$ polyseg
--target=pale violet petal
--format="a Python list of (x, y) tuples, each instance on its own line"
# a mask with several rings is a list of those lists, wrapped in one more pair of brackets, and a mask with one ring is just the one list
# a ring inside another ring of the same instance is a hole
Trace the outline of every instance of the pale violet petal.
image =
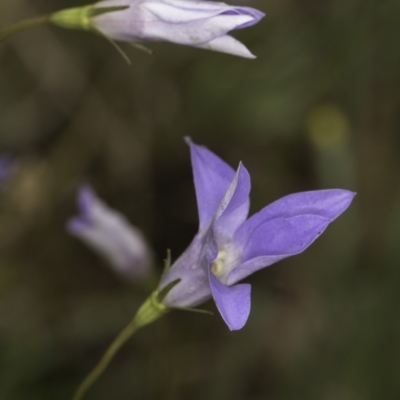
[(252, 17), (252, 20), (244, 24), (239, 26), (234, 29), (241, 29), (249, 27), (254, 25), (258, 23), (261, 19), (265, 17), (265, 13), (262, 12), (256, 9), (248, 7), (237, 7), (233, 8), (233, 6), (231, 9), (223, 13), (226, 15), (236, 15), (234, 14), (248, 15)]
[(86, 215), (91, 215), (94, 210), (94, 209), (98, 203), (98, 200), (92, 188), (88, 185), (83, 185), (78, 189), (77, 204), (80, 211), (80, 212)]
[(211, 296), (211, 289), (208, 281), (207, 262), (205, 258), (201, 258), (201, 254), (204, 246), (204, 238), (197, 234), (191, 244), (174, 263), (168, 271), (162, 278), (159, 287), (162, 289), (170, 283), (180, 278), (180, 282), (169, 292), (164, 301), (165, 305), (172, 307), (194, 307), (208, 300)]
[(215, 17), (221, 13), (221, 11), (219, 7), (213, 9), (209, 8), (202, 8), (176, 7), (176, 4), (171, 4), (156, 2), (148, 1), (150, 2), (144, 2), (141, 7), (142, 7), (149, 11), (161, 21), (166, 22), (170, 24), (184, 24), (192, 22), (203, 19)]
[(347, 190), (337, 189), (323, 190), (303, 192), (292, 194), (284, 197), (270, 204), (257, 213), (252, 216), (239, 228), (235, 234), (235, 241), (242, 245), (247, 242), (249, 237), (256, 228), (267, 221), (278, 218), (289, 218), (301, 215), (315, 215), (325, 217), (331, 220), (335, 219), (347, 209), (356, 194)]
[(196, 20), (183, 24), (173, 24), (162, 21), (147, 23), (143, 24), (143, 36), (151, 40), (161, 40), (186, 45), (197, 45), (209, 42), (214, 39), (224, 35), (231, 30), (235, 29), (239, 26), (246, 23), (251, 20), (251, 16), (245, 15), (230, 16), (228, 15), (218, 15), (214, 17)]
[(146, 276), (150, 271), (152, 259), (151, 252), (140, 230), (131, 225), (123, 215), (110, 208), (97, 197), (92, 189), (88, 186), (84, 186), (79, 189), (78, 202), (82, 213), (80, 216), (71, 218), (67, 223), (67, 229), (70, 233), (79, 238), (99, 254), (105, 258), (118, 272), (130, 277)]
[(229, 287), (220, 282), (211, 272), (210, 274), (210, 284), (213, 297), (217, 307), (222, 317), (230, 330), (240, 330), (246, 323), (250, 314), (251, 302), (251, 284), (241, 284)]
[(235, 171), (230, 166), (209, 150), (204, 147), (194, 144), (190, 139), (186, 139), (190, 147), (191, 158), (195, 188), (197, 200), (200, 224), (200, 231), (205, 229), (211, 222), (217, 209), (227, 190), (232, 180), (235, 175)]
[[(221, 12), (235, 7), (227, 5), (226, 3), (220, 2), (209, 1), (187, 0), (162, 0), (163, 3), (172, 5), (178, 8), (185, 9), (204, 11), (216, 11)], [(156, 0), (151, 0), (154, 1)]]
[(243, 249), (243, 257), (241, 265), (232, 270), (228, 276), (227, 283), (232, 284), (265, 267), (284, 258), (303, 252), (309, 246), (320, 236), (332, 220), (326, 217), (315, 215), (301, 215), (290, 218), (278, 218), (265, 222), (253, 231)]
[(218, 246), (222, 246), (230, 240), (236, 230), (247, 219), (250, 203), (249, 199), (250, 187), (250, 175), (242, 163), (240, 163), (237, 171), (222, 200), (215, 214), (214, 233)]
[(250, 59), (254, 59), (257, 57), (248, 50), (246, 46), (236, 39), (229, 35), (225, 35), (214, 39), (206, 43), (199, 45), (195, 45), (196, 47), (208, 50), (226, 53)]

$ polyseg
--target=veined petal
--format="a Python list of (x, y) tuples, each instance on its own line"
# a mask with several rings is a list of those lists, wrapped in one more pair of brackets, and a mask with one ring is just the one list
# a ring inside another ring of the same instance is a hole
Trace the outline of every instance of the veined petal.
[(230, 330), (239, 330), (245, 325), (249, 316), (251, 305), (251, 284), (241, 284), (230, 287), (223, 285), (211, 272), (209, 273), (210, 279), (210, 284), (213, 297), (219, 311), (226, 324), (227, 324)]
[(173, 24), (182, 24), (207, 18), (211, 18), (221, 14), (221, 7), (193, 7), (193, 2), (189, 1), (171, 2), (148, 1), (143, 3), (143, 7), (150, 11), (155, 16), (160, 20), (166, 22)]
[(162, 40), (185, 45), (195, 45), (207, 43), (216, 38), (226, 35), (226, 33), (252, 21), (252, 17), (245, 15), (218, 15), (212, 18), (204, 18), (185, 23), (178, 23), (174, 24), (160, 20), (161, 21), (150, 22), (143, 25), (143, 35), (149, 40)]
[(196, 195), (197, 200), (200, 224), (200, 232), (208, 227), (212, 220), (216, 211), (222, 200), (235, 174), (234, 170), (217, 156), (206, 148), (195, 144), (188, 138), (186, 140), (190, 147), (191, 157)]
[(246, 168), (240, 163), (237, 171), (222, 200), (217, 209), (214, 218), (214, 232), (216, 240), (219, 246), (221, 246), (232, 238), (233, 234), (236, 230), (246, 219), (248, 214), (250, 201), (249, 202), (250, 184), (250, 176)]
[[(175, 6), (184, 9), (196, 10), (201, 11), (218, 11), (218, 13), (224, 12), (226, 10), (238, 8), (234, 6), (230, 6), (225, 3), (221, 2), (208, 1), (188, 0), (161, 0), (163, 3)], [(129, 0), (134, 1), (136, 0)], [(157, 0), (150, 0), (155, 1)]]
[[(163, 277), (159, 286), (161, 290), (170, 283), (180, 278), (180, 281), (167, 295), (164, 301), (165, 305), (172, 307), (194, 307), (202, 303), (211, 297), (211, 291), (208, 279), (207, 265), (209, 261), (202, 254), (204, 243), (204, 238), (197, 234), (189, 246), (175, 262)], [(214, 258), (218, 250), (214, 247), (214, 254), (210, 254), (210, 258)]]
[(257, 57), (248, 50), (246, 46), (236, 39), (229, 35), (225, 35), (214, 39), (208, 42), (199, 45), (195, 45), (195, 47), (213, 51), (221, 52), (238, 56), (250, 59), (254, 59)]
[(232, 6), (222, 3), (203, 1), (159, 0), (109, 0), (97, 3), (96, 8), (129, 5), (127, 9), (107, 13), (94, 17), (91, 22), (93, 26), (105, 35), (115, 40), (128, 41), (167, 41), (184, 45), (189, 45), (240, 56), (247, 58), (255, 58), (244, 45), (227, 35), (229, 31), (248, 27), (257, 23), (264, 17), (264, 13), (249, 7)]
[(290, 218), (277, 218), (266, 222), (256, 228), (251, 234), (243, 250), (243, 263), (231, 271), (227, 279), (228, 284), (235, 283), (260, 269), (268, 266), (282, 259), (302, 252), (316, 240), (326, 228), (332, 220), (326, 217), (315, 215), (302, 215)]
[(331, 222), (347, 209), (356, 194), (350, 191), (339, 189), (332, 189), (330, 190), (324, 190), (301, 192), (286, 196), (270, 204), (248, 219), (238, 230), (235, 234), (235, 241), (240, 245), (244, 247), (253, 231), (262, 224), (270, 220), (278, 218), (289, 218), (302, 215), (314, 215), (328, 218)]
[(248, 15), (252, 17), (252, 20), (244, 24), (239, 26), (234, 29), (241, 29), (246, 28), (252, 26), (256, 24), (264, 17), (265, 17), (265, 13), (262, 12), (256, 9), (248, 7), (235, 7), (223, 13), (226, 15), (233, 15), (235, 14)]

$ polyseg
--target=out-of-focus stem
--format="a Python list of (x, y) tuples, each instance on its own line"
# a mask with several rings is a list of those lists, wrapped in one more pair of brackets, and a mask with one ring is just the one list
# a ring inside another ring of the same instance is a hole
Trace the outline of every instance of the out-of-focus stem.
[(73, 396), (72, 400), (79, 400), (83, 397), (86, 392), (100, 376), (105, 370), (115, 355), (119, 350), (136, 331), (138, 328), (134, 319), (126, 327), (115, 339), (104, 354), (100, 361), (96, 366), (85, 379), (78, 388)]
[(140, 308), (133, 319), (120, 333), (114, 340), (104, 354), (98, 363), (81, 384), (76, 391), (71, 400), (81, 400), (89, 388), (90, 388), (106, 369), (116, 354), (121, 348), (138, 329), (153, 322), (168, 312), (170, 310), (157, 300), (158, 291), (153, 293)]
[(49, 22), (50, 22), (50, 16), (48, 15), (47, 15), (39, 17), (25, 20), (14, 24), (8, 27), (1, 30), (0, 31), (0, 43), (9, 37), (24, 30), (41, 25), (45, 24)]

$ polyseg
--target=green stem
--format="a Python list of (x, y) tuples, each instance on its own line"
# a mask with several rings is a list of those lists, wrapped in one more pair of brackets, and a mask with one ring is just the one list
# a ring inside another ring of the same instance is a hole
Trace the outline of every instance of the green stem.
[(76, 391), (71, 400), (81, 400), (87, 391), (96, 381), (106, 369), (116, 354), (121, 348), (138, 329), (156, 320), (168, 312), (170, 310), (156, 299), (159, 292), (154, 292), (139, 309), (136, 315), (133, 319), (121, 332), (114, 340), (104, 354), (98, 363), (81, 384)]
[(26, 20), (19, 22), (1, 30), (0, 31), (0, 43), (12, 35), (21, 31), (34, 27), (47, 23), (50, 21), (50, 17), (51, 16), (47, 15), (45, 16), (39, 17)]

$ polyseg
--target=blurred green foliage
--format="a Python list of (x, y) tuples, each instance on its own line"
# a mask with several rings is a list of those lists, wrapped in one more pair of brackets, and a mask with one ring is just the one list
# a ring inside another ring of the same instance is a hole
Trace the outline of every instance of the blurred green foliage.
[[(154, 56), (126, 48), (133, 64), (129, 68), (106, 41), (94, 35), (46, 27), (19, 34), (0, 47), (0, 150), (16, 154), (18, 167), (0, 195), (0, 399), (19, 400), (69, 399), (74, 389), (94, 365), (114, 336), (127, 324), (149, 290), (122, 281), (98, 258), (65, 231), (65, 222), (75, 211), (75, 195), (78, 184), (89, 181), (108, 204), (126, 214), (133, 223), (143, 229), (158, 255), (160, 267), (168, 247), (176, 259), (197, 230), (197, 216), (188, 150), (181, 137), (188, 135), (236, 166), (241, 159), (252, 174), (252, 208), (254, 212), (273, 200), (296, 191), (338, 187), (359, 192), (351, 208), (304, 254), (284, 261), (253, 276), (253, 309), (246, 328), (231, 334), (218, 315), (212, 317), (176, 312), (139, 332), (114, 361), (108, 371), (89, 393), (87, 399), (246, 400), (396, 400), (400, 398), (400, 188), (399, 184), (400, 160), (400, 47), (399, 0), (253, 0), (245, 3), (268, 13), (259, 25), (236, 34), (259, 58), (253, 61), (169, 44), (153, 44)], [(77, 1), (14, 0), (0, 3), (0, 26), (67, 7), (82, 5)]]

